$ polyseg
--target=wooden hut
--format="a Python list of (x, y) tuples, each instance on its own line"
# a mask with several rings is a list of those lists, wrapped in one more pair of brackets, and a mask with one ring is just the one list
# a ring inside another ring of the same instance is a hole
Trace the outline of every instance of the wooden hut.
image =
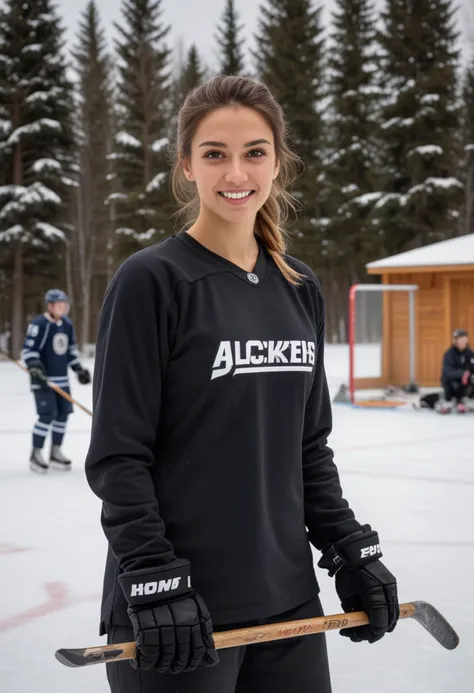
[[(452, 341), (452, 331), (459, 327), (469, 331), (472, 346), (474, 342), (474, 234), (469, 234), (433, 244), (370, 263), (366, 267), (369, 274), (382, 276), (382, 284), (415, 284), (420, 288), (415, 294), (416, 382), (422, 386), (439, 386), (442, 356)], [(407, 295), (400, 292), (384, 292), (383, 301), (384, 337), (382, 346), (383, 382), (402, 386), (408, 382), (409, 360), (409, 328)]]

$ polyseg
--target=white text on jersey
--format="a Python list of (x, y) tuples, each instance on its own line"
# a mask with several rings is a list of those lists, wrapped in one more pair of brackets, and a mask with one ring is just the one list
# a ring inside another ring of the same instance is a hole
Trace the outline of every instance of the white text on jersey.
[(285, 340), (271, 341), (249, 340), (245, 342), (221, 341), (213, 364), (211, 380), (224, 376), (232, 372), (233, 375), (255, 373), (259, 373), (283, 371), (304, 371), (311, 372), (315, 363), (315, 342), (300, 340)]

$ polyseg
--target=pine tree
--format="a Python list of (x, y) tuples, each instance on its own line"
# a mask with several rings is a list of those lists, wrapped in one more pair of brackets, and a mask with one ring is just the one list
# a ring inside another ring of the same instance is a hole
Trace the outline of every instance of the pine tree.
[(73, 140), (71, 125), (72, 87), (66, 76), (66, 62), (62, 53), (63, 33), (52, 0), (7, 0), (0, 22), (0, 101), (3, 105), (3, 117), (0, 132), (0, 163), (4, 184), (0, 189), (0, 241), (9, 246), (13, 254), (12, 319), (12, 352), (18, 356), (24, 329), (23, 321), (25, 264), (34, 248), (34, 257), (47, 257), (56, 241), (64, 241), (66, 237), (70, 193)]
[(177, 112), (183, 103), (187, 95), (190, 91), (204, 82), (206, 74), (206, 70), (201, 61), (196, 45), (192, 44), (186, 56), (184, 64), (178, 65), (176, 79), (175, 77), (174, 92), (175, 112)]
[(377, 61), (375, 57), (375, 14), (372, 0), (337, 0), (333, 17), (332, 48), (329, 61), (331, 106), (328, 113), (329, 143), (329, 155), (326, 166), (326, 172), (329, 196), (328, 252), (333, 263), (342, 267), (350, 283), (356, 283), (364, 272), (365, 263), (377, 255), (377, 234), (371, 222), (370, 213), (373, 204), (380, 196), (377, 160), (376, 121), (379, 92), (376, 82)]
[(216, 40), (220, 48), (220, 52), (218, 57), (219, 63), (219, 72), (223, 75), (239, 75), (243, 73), (244, 69), (244, 59), (243, 50), (244, 40), (239, 37), (243, 29), (243, 25), (239, 23), (239, 14), (235, 6), (235, 0), (226, 0), (226, 4), (222, 14), (221, 21), (217, 28)]
[(112, 92), (109, 57), (107, 53), (104, 32), (100, 25), (100, 18), (94, 0), (89, 0), (81, 18), (75, 47), (73, 54), (78, 81), (78, 99), (77, 138), (79, 146), (78, 157), (80, 171), (77, 201), (77, 215), (76, 230), (71, 243), (76, 273), (76, 294), (81, 310), (78, 333), (80, 343), (90, 342), (91, 318), (90, 314), (92, 285), (94, 275), (105, 290), (106, 267), (109, 220), (109, 213), (106, 202), (110, 192), (110, 164), (108, 160), (111, 144), (111, 126)]
[(169, 72), (170, 52), (165, 43), (169, 28), (161, 23), (161, 0), (123, 0), (122, 11), (124, 26), (116, 26), (120, 36), (116, 46), (119, 59), (118, 67), (119, 75), (117, 87), (117, 130), (113, 155), (119, 190), (116, 194), (116, 234), (120, 241), (120, 253), (126, 255), (144, 245), (155, 241), (173, 229), (170, 219), (171, 203), (168, 192), (169, 170), (166, 153), (168, 141), (168, 118), (170, 82)]
[(188, 93), (192, 89), (201, 84), (205, 78), (205, 69), (202, 64), (196, 45), (193, 43), (189, 50), (182, 81), (184, 90)]
[(259, 79), (269, 87), (283, 108), (290, 126), (290, 144), (304, 164), (304, 171), (295, 183), (293, 194), (304, 209), (296, 225), (297, 231), (293, 233), (293, 251), (316, 268), (321, 259), (321, 242), (324, 225), (325, 202), (322, 180), (322, 149), (324, 145), (324, 132), (321, 108), (324, 94), (322, 84), (323, 70), (322, 66), (323, 46), (321, 19), (321, 8), (315, 9), (311, 0), (267, 0), (267, 4), (260, 7), (261, 14), (256, 42), (257, 48), (253, 54)]
[(454, 9), (450, 0), (388, 0), (386, 10), (383, 14), (384, 26), (378, 37), (384, 54), (383, 69), (386, 77), (387, 97), (381, 115), (383, 160), (386, 161), (384, 195), (377, 203), (379, 227), (387, 253), (393, 253), (448, 237), (455, 231), (459, 205), (462, 199), (462, 183), (455, 177), (459, 153), (457, 149), (458, 113), (456, 106), (456, 64), (458, 53), (455, 47), (457, 36), (454, 27)]
[(465, 186), (464, 195), (464, 200), (461, 212), (459, 230), (461, 234), (474, 233), (474, 59), (465, 71), (462, 95), (461, 143), (462, 141), (463, 154), (461, 162), (461, 178)]

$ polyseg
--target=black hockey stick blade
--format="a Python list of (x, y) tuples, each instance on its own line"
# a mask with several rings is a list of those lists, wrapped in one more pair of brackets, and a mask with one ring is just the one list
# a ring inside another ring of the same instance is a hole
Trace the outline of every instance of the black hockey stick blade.
[(415, 607), (415, 613), (411, 616), (415, 620), (427, 630), (445, 649), (453, 650), (459, 645), (459, 637), (454, 629), (439, 611), (435, 607), (428, 603), (423, 601), (416, 601), (412, 603)]
[(55, 652), (56, 659), (63, 665), (74, 668), (81, 667), (93, 664), (104, 663), (115, 660), (124, 654), (124, 649), (119, 645), (109, 649), (99, 647), (93, 648), (67, 649), (66, 648), (60, 649)]

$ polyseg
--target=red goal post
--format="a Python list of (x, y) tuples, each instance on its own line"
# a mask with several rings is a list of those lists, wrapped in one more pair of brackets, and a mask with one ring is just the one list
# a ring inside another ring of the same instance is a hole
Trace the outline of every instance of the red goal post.
[[(413, 284), (354, 284), (349, 290), (349, 388), (350, 402), (359, 406), (378, 406), (393, 407), (403, 405), (406, 400), (388, 399), (386, 395), (374, 392), (382, 387), (389, 386), (391, 383), (381, 383), (385, 374), (382, 366), (382, 371), (378, 377), (370, 377), (358, 378), (356, 372), (357, 322), (358, 313), (357, 308), (357, 296), (364, 293), (377, 292), (382, 296), (387, 292), (407, 292), (407, 306), (408, 374), (409, 381), (406, 385), (415, 386), (416, 380), (416, 337), (415, 314), (415, 294), (420, 286)], [(383, 305), (380, 308), (381, 313), (379, 317), (380, 329), (380, 347), (382, 355), (385, 348), (383, 344), (383, 320), (387, 302), (383, 301)], [(373, 390), (371, 396), (359, 400), (355, 399), (357, 388)]]

